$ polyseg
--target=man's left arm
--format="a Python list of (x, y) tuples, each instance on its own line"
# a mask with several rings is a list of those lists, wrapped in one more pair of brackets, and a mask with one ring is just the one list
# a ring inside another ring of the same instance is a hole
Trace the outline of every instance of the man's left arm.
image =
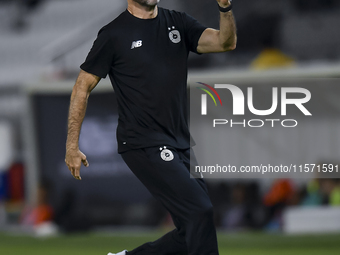
[[(236, 34), (236, 26), (234, 18), (232, 11), (226, 12), (220, 12), (220, 30), (208, 28), (203, 32), (199, 40), (197, 48), (197, 53), (204, 53), (223, 52), (233, 50), (236, 48), (237, 37)], [(220, 7), (225, 8), (231, 5), (231, 1), (227, 0), (217, 0)]]

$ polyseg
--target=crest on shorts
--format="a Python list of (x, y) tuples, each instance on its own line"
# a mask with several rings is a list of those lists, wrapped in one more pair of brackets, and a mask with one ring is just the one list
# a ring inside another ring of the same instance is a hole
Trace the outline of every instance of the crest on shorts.
[(181, 41), (181, 36), (179, 31), (175, 29), (175, 28), (173, 25), (172, 27), (168, 27), (169, 32), (170, 30), (169, 35), (169, 37), (172, 42), (177, 44), (178, 43)]
[(167, 148), (165, 145), (164, 147), (160, 147), (160, 151), (161, 151), (160, 155), (163, 160), (166, 161), (172, 161), (174, 159), (174, 155), (172, 151), (168, 149)]

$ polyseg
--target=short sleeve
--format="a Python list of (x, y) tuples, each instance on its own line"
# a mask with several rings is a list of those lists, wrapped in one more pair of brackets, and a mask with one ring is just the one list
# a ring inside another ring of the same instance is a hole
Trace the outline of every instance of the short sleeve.
[(99, 32), (96, 40), (95, 40), (93, 45), (84, 63), (79, 67), (83, 70), (87, 72), (95, 75), (102, 78), (105, 78), (109, 72), (112, 64), (114, 51), (113, 48), (112, 39), (110, 35), (109, 31), (103, 28)]
[(184, 22), (185, 29), (185, 33), (186, 41), (190, 51), (197, 53), (198, 53), (197, 50), (198, 42), (202, 34), (207, 28), (199, 23), (198, 21), (189, 15), (185, 13), (182, 13)]

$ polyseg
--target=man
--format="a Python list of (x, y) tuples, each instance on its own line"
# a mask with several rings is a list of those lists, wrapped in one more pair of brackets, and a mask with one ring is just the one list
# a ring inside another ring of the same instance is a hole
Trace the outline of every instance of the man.
[(89, 165), (85, 155), (79, 150), (78, 143), (80, 131), (90, 93), (102, 78), (109, 74), (117, 98), (119, 114), (117, 133), (118, 151), (131, 170), (148, 189), (155, 198), (161, 201), (172, 216), (176, 229), (157, 240), (143, 245), (131, 251), (121, 251), (118, 255), (135, 254), (139, 255), (150, 254), (187, 254), (218, 255), (216, 232), (213, 222), (212, 206), (203, 179), (190, 178), (190, 155), (194, 159), (190, 146), (190, 137), (187, 120), (187, 87), (187, 59), (189, 51), (198, 53), (221, 52), (232, 50), (236, 47), (236, 28), (229, 0), (217, 0), (220, 11), (220, 31), (204, 27), (191, 17), (183, 13), (157, 7), (158, 0), (128, 0), (128, 9), (110, 23), (101, 29), (86, 60), (81, 66), (81, 71), (72, 92), (69, 114), (68, 132), (65, 161), (72, 175), (80, 181), (80, 164)]

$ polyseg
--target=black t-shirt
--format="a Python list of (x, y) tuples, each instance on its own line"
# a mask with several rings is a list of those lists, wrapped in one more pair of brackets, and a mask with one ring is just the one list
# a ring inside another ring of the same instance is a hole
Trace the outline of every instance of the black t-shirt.
[(165, 145), (180, 149), (190, 148), (190, 137), (187, 116), (187, 62), (189, 51), (197, 52), (197, 47), (200, 36), (206, 28), (198, 23), (195, 19), (184, 13), (158, 8), (158, 14), (156, 18), (150, 19), (140, 19), (130, 14), (127, 10), (110, 23), (100, 30), (91, 50), (80, 69), (105, 79), (108, 73), (117, 97), (119, 117), (117, 130), (118, 152), (122, 154), (125, 150)]

